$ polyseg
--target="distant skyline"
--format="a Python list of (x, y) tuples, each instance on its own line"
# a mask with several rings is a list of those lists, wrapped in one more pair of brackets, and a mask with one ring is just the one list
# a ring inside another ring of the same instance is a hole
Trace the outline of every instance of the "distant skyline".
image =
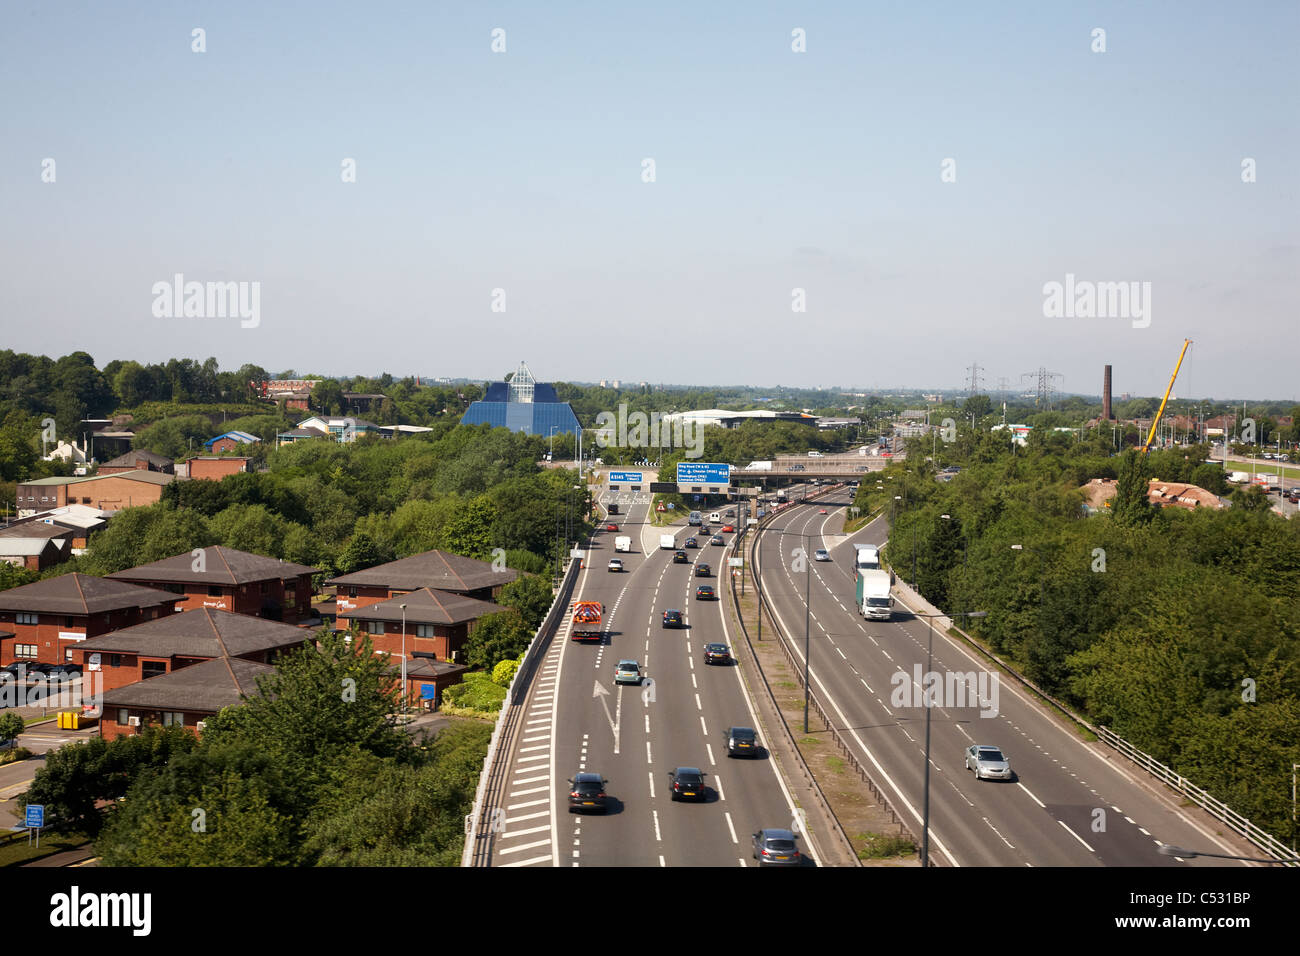
[[(325, 3), (108, 5), (87, 2), (0, 8), (0, 67), (7, 145), (0, 157), (0, 349), (153, 362), (179, 356), (339, 375), (417, 374), (496, 379), (525, 358), (542, 381), (641, 380), (707, 386), (731, 379), (803, 387), (964, 392), (972, 362), (984, 367), (983, 393), (1046, 366), (1065, 393), (1100, 394), (1103, 365), (1114, 365), (1114, 394), (1162, 395), (1185, 337), (1195, 341), (1175, 388), (1176, 397), (1289, 401), (1298, 397), (1293, 340), (1300, 300), (1298, 4), (1190, 2), (886, 6), (834, 3), (596, 5)], [(154, 290), (178, 277), (204, 285), (234, 282), (257, 313), (192, 315)]]

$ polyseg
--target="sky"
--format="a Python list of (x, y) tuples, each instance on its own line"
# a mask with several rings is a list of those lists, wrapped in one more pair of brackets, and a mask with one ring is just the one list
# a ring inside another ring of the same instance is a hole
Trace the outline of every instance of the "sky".
[[(525, 359), (539, 380), (963, 389), (976, 369), (981, 389), (1016, 388), (1045, 367), (1062, 391), (1100, 394), (1103, 365), (1113, 365), (1115, 394), (1162, 394), (1185, 338), (1193, 339), (1175, 397), (1294, 399), (1300, 275), (1299, 3), (1273, 3), (395, 3), (6, 3), (0, 4), (0, 349), (148, 362), (183, 357), (335, 375), (413, 374), (498, 379)], [(205, 294), (218, 283), (239, 283), (248, 309), (225, 315)], [(180, 276), (200, 291), (189, 309), (161, 291)], [(1093, 283), (1125, 283), (1127, 309), (1113, 286), (1090, 305), (1080, 298)], [(1069, 309), (1051, 309), (1051, 282), (1071, 290)]]

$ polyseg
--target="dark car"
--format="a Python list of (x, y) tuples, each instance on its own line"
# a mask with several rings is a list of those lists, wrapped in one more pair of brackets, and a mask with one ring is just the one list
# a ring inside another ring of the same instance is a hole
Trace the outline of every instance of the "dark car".
[(695, 574), (698, 577), (707, 577), (711, 576), (711, 567), (706, 563), (701, 563), (696, 565)]
[(607, 781), (598, 773), (582, 772), (569, 780), (571, 787), (569, 798), (569, 812), (582, 812), (597, 811), (603, 813), (607, 811), (607, 796), (605, 789)]
[(731, 518), (735, 517), (735, 513), (734, 509), (730, 509), (724, 512), (724, 518)]
[(662, 626), (665, 628), (684, 628), (684, 622), (683, 613), (679, 610), (665, 610), (663, 616), (663, 622)]
[(51, 670), (55, 665), (37, 662), (31, 662), (26, 665), (27, 680), (43, 680), (48, 676)]
[(760, 747), (755, 729), (747, 727), (733, 727), (727, 729), (724, 734), (727, 739), (728, 757), (738, 756), (743, 757), (759, 757)]
[(620, 513), (620, 506), (616, 503), (610, 503), (608, 506), (608, 513), (612, 515)]
[(27, 665), (22, 662), (15, 662), (0, 669), (0, 677), (7, 677), (14, 682), (24, 678), (27, 671)]
[(695, 595), (696, 600), (717, 600), (717, 596), (713, 587), (709, 585), (698, 585)]
[(689, 558), (684, 550), (679, 550), (674, 553), (673, 563), (689, 563)]
[(714, 546), (724, 546), (725, 541), (721, 534), (714, 534), (710, 540), (710, 544)]
[(73, 679), (81, 676), (82, 670), (80, 666), (71, 663), (51, 665), (47, 673), (50, 678)]
[(727, 665), (731, 663), (731, 657), (728, 646), (723, 643), (710, 643), (705, 645), (704, 652), (704, 657), (705, 663), (710, 665), (715, 664)]
[(769, 828), (758, 831), (753, 834), (752, 856), (762, 865), (801, 865), (802, 861), (801, 856), (795, 845), (796, 836), (792, 831), (785, 829)]
[(687, 538), (684, 543), (684, 548), (698, 548), (698, 542), (696, 538), (692, 536)]
[(706, 774), (697, 768), (689, 767), (679, 767), (672, 771), (667, 772), (672, 780), (671, 800), (675, 801), (682, 800), (692, 800), (703, 802), (707, 799), (707, 793), (703, 779)]

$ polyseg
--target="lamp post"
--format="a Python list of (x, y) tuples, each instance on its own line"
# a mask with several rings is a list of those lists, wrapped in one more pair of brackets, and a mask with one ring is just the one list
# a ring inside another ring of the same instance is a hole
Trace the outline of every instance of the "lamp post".
[(1300, 863), (1300, 857), (1274, 859), (1276, 858), (1255, 858), (1198, 851), (1171, 845), (1160, 845), (1157, 851), (1160, 855), (1171, 856), (1187, 859), (1198, 857), (1210, 857), (1251, 862), (1274, 864), (1281, 863)]
[(554, 435), (559, 426), (554, 425), (550, 427), (549, 438), (550, 448), (547, 461), (553, 463), (553, 445)]
[[(923, 833), (921, 853), (921, 867), (928, 867), (929, 854), (930, 786), (931, 742), (931, 717), (932, 705), (928, 695), (922, 699), (926, 710), (925, 753), (923, 803)], [(987, 616), (988, 611), (976, 611), (950, 615), (935, 615), (913, 612), (914, 616), (923, 616), (927, 618), (929, 629), (927, 651), (926, 680), (930, 673), (932, 665), (933, 618), (940, 617), (982, 618)]]
[(407, 677), (406, 638), (406, 611), (407, 605), (403, 603), (399, 605), (402, 612), (402, 643), (401, 666), (402, 708), (402, 714), (404, 718), (407, 711), (407, 700), (408, 696)]

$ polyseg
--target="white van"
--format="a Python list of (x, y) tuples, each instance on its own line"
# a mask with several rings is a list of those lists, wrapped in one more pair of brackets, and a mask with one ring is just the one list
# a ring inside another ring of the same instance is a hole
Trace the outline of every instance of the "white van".
[(712, 512), (709, 517), (709, 521), (712, 523), (721, 523), (722, 520), (720, 512)]
[(676, 550), (675, 535), (671, 534), (661, 534), (660, 543), (660, 549)]
[(863, 545), (857, 546), (855, 560), (855, 567), (860, 570), (876, 570), (880, 569), (879, 549), (875, 546), (869, 545)]
[(615, 552), (631, 552), (631, 536), (622, 535), (615, 537)]

